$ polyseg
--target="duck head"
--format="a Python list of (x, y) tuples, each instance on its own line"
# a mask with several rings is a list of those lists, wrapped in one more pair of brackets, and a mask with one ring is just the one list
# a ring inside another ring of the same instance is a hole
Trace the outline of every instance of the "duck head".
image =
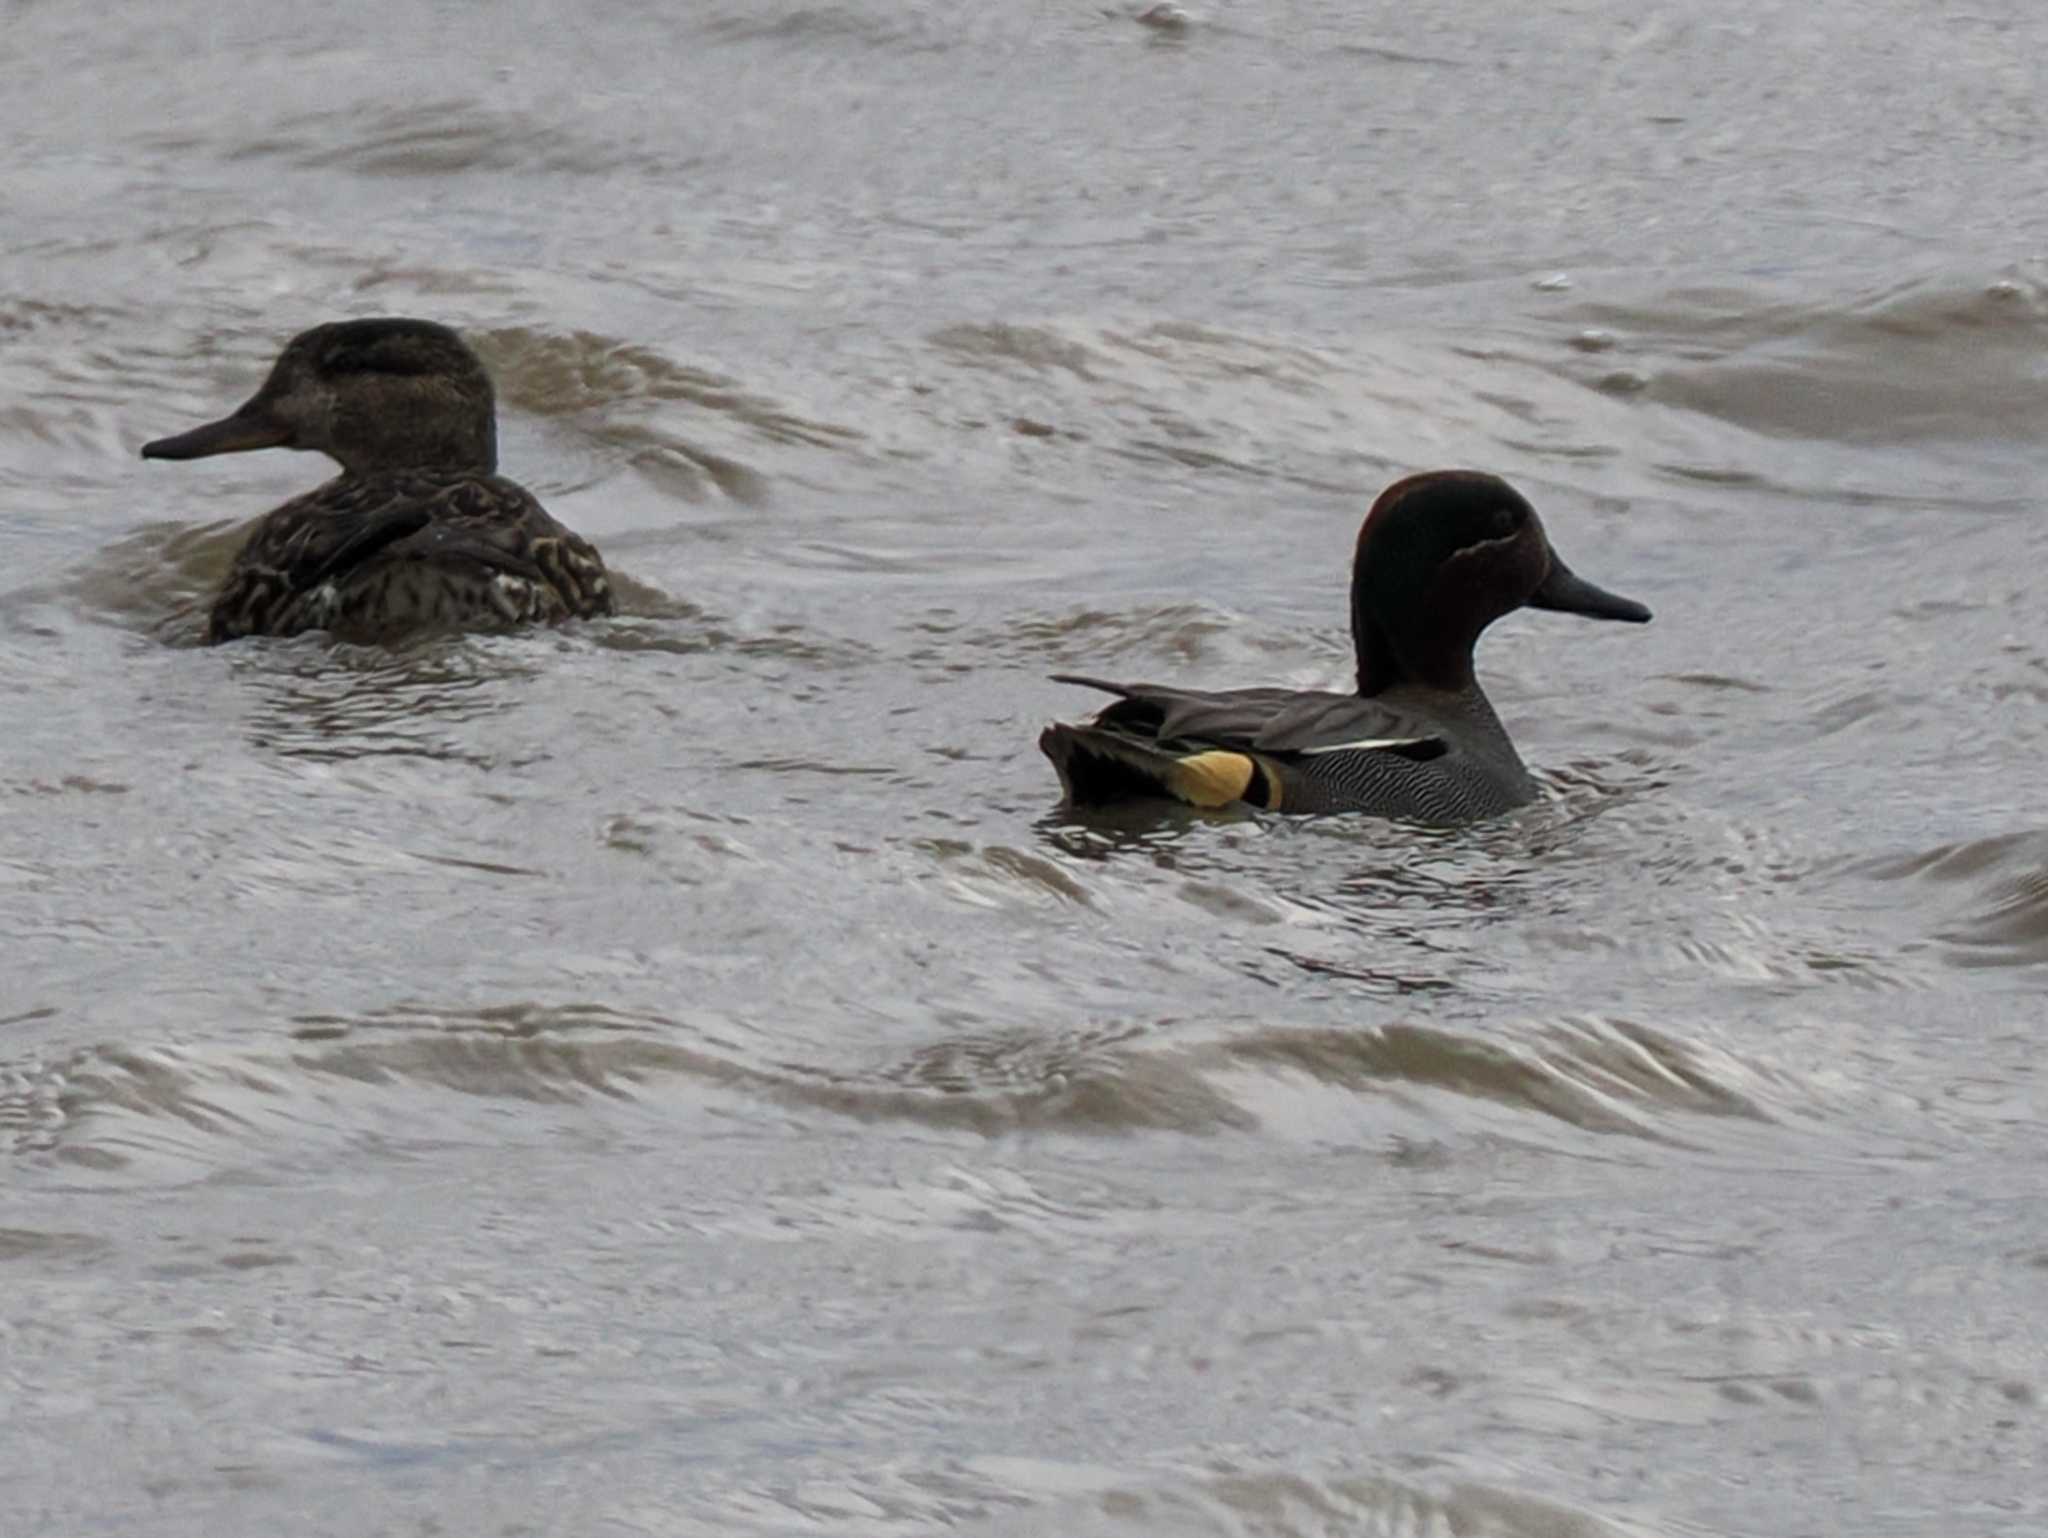
[(1352, 576), (1352, 621), (1360, 694), (1371, 696), (1403, 682), (1457, 691), (1473, 683), (1472, 651), (1480, 633), (1497, 618), (1523, 605), (1639, 624), (1651, 618), (1649, 609), (1580, 578), (1556, 555), (1532, 506), (1506, 482), (1488, 473), (1459, 470), (1423, 473), (1398, 481), (1380, 494), (1360, 529)]
[(421, 467), (452, 468), (491, 473), (496, 463), (494, 396), (489, 378), (477, 358), (451, 329), (425, 320), (390, 318), (333, 322), (301, 333), (287, 344), (259, 391), (224, 419), (144, 445), (142, 457), (179, 460), (271, 447), (325, 452), (350, 473)]

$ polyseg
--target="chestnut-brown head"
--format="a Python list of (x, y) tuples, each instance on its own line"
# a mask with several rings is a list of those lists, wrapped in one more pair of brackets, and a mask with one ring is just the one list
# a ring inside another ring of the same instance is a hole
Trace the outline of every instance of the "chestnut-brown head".
[(291, 339), (256, 394), (229, 416), (187, 432), (147, 443), (141, 451), (145, 458), (184, 459), (270, 447), (326, 452), (349, 473), (432, 467), (491, 473), (496, 464), (494, 395), (483, 365), (453, 330), (433, 322), (397, 317), (336, 322), (314, 328)]
[(1352, 622), (1360, 693), (1370, 696), (1404, 682), (1457, 691), (1473, 682), (1472, 650), (1480, 634), (1497, 618), (1523, 605), (1640, 623), (1651, 618), (1648, 608), (1582, 580), (1556, 555), (1531, 504), (1503, 480), (1481, 471), (1453, 470), (1412, 475), (1387, 488), (1373, 505), (1358, 535), (1352, 579)]

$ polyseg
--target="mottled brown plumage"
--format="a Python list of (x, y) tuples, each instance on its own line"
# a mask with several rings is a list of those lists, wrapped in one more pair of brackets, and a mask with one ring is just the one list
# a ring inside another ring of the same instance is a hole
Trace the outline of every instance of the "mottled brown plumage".
[(270, 446), (322, 451), (342, 465), (342, 475), (274, 510), (256, 523), (209, 610), (207, 640), (325, 630), (345, 639), (386, 642), (421, 630), (493, 628), (611, 614), (615, 599), (596, 548), (552, 518), (526, 489), (496, 474), (495, 400), (487, 373), (455, 333), (430, 321), (376, 318), (322, 325), (291, 340), (255, 397), (225, 419), (144, 446), (145, 458), (185, 459)]

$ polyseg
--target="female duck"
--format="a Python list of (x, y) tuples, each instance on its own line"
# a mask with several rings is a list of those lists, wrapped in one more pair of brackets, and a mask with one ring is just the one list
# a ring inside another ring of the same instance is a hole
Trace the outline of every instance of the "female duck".
[(1474, 676), (1472, 649), (1492, 621), (1523, 605), (1638, 623), (1650, 619), (1648, 608), (1578, 578), (1553, 551), (1534, 509), (1496, 476), (1472, 471), (1439, 471), (1405, 478), (1383, 492), (1360, 527), (1350, 594), (1358, 689), (1350, 694), (1258, 688), (1208, 692), (1063, 675), (1059, 678), (1121, 696), (1086, 725), (1054, 724), (1039, 738), (1072, 804), (1094, 805), (1138, 797), (1166, 797), (1209, 808), (1242, 801), (1265, 809), (1299, 812), (1355, 811), (1451, 826), (1498, 814), (1534, 799), (1533, 782)]
[(226, 418), (143, 446), (143, 457), (180, 460), (268, 447), (324, 451), (341, 466), (341, 476), (273, 510), (256, 524), (209, 609), (207, 641), (325, 629), (345, 639), (387, 641), (417, 630), (504, 626), (610, 614), (615, 603), (602, 559), (590, 544), (552, 518), (526, 489), (496, 474), (494, 391), (481, 363), (451, 329), (416, 319), (367, 319), (321, 325), (292, 339), (253, 398)]

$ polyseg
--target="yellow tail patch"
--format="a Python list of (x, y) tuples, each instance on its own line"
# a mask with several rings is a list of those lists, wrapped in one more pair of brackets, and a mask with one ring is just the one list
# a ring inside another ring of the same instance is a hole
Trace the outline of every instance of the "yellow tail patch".
[[(1213, 808), (1248, 799), (1277, 811), (1279, 798), (1277, 778), (1264, 772), (1250, 755), (1222, 750), (1210, 750), (1178, 759), (1173, 764), (1170, 788), (1176, 796), (1198, 807)], [(1254, 795), (1255, 787), (1264, 796)]]

